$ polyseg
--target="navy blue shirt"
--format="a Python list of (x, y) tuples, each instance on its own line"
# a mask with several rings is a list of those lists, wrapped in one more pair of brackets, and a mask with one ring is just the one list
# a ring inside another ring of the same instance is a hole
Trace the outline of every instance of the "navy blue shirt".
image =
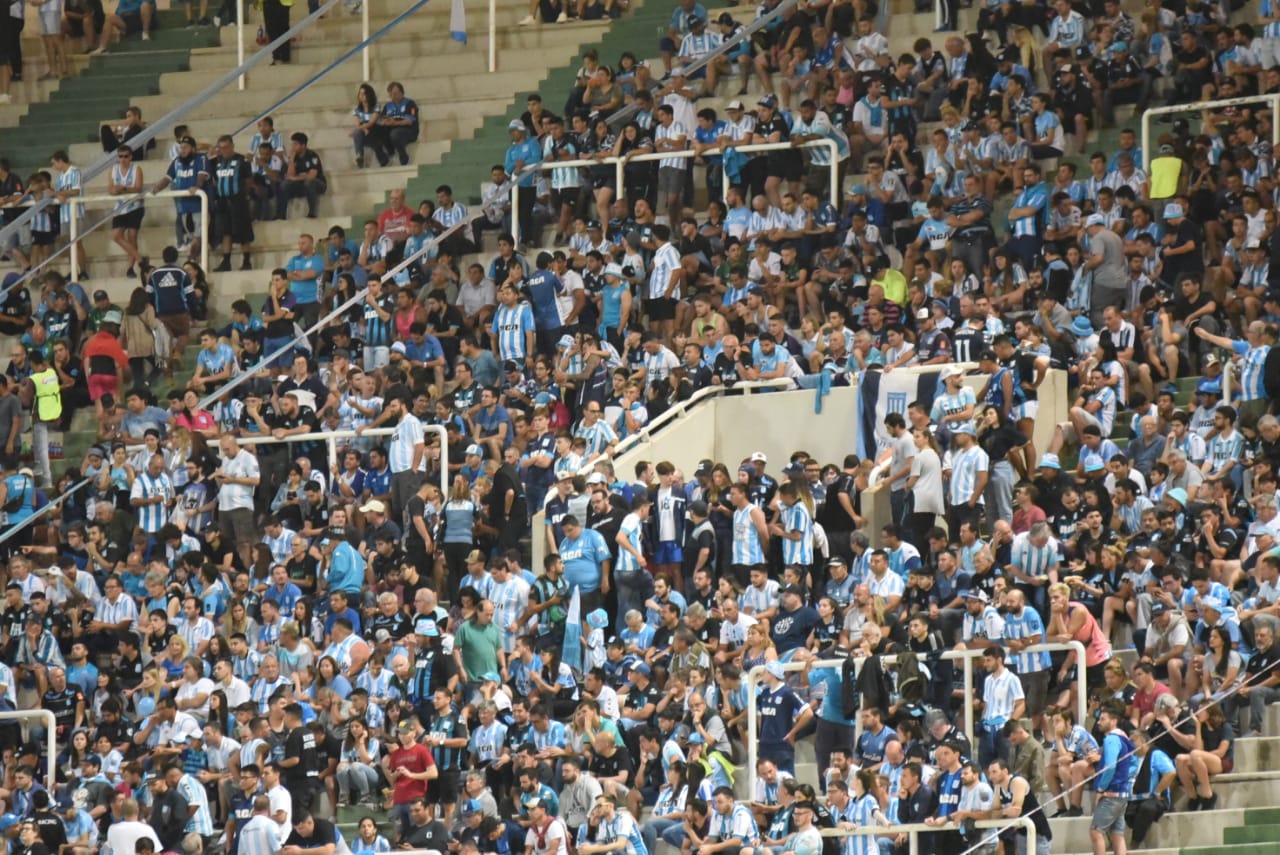
[(558, 305), (556, 298), (564, 289), (562, 283), (556, 275), (547, 270), (538, 270), (529, 276), (525, 281), (534, 315), (536, 327), (540, 330), (555, 330), (562, 326)]

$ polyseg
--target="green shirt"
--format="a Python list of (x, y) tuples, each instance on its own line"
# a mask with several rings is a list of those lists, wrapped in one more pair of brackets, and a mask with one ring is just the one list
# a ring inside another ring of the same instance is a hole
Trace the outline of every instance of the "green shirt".
[(479, 681), (482, 675), (488, 672), (499, 672), (498, 652), (501, 648), (501, 641), (498, 627), (492, 621), (483, 627), (472, 619), (462, 624), (458, 629), (455, 636), (455, 648), (461, 651), (461, 657), (469, 681), (474, 682)]

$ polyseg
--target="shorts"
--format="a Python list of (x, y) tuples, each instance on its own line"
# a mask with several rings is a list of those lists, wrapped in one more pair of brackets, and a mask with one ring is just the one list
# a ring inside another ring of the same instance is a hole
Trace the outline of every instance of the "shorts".
[(681, 546), (677, 543), (673, 541), (660, 541), (657, 544), (653, 554), (653, 563), (660, 564), (678, 564), (683, 562), (683, 554)]
[(166, 328), (174, 339), (187, 337), (190, 333), (192, 325), (192, 320), (190, 315), (185, 313), (179, 314), (168, 314), (159, 316), (158, 319)]
[(246, 543), (252, 543), (260, 538), (254, 527), (252, 509), (239, 508), (219, 511), (219, 520), (220, 530), (224, 538), (237, 546)]
[(676, 315), (676, 300), (672, 298), (650, 298), (646, 303), (646, 310), (651, 321), (667, 321), (674, 320)]
[(1025, 419), (1035, 420), (1038, 412), (1038, 400), (1032, 400), (1023, 402), (1011, 408), (1011, 416), (1014, 421)]
[(688, 174), (687, 169), (675, 167), (665, 166), (658, 169), (658, 182), (659, 204), (661, 204), (661, 198), (663, 194), (683, 194), (685, 187), (686, 178)]
[(766, 174), (772, 177), (779, 177), (789, 182), (802, 180), (804, 171), (804, 163), (799, 151), (791, 150), (792, 151), (771, 152), (766, 157)]
[(47, 246), (52, 247), (56, 242), (58, 231), (47, 232), (41, 231), (32, 231), (31, 233), (33, 246), (43, 247)]
[(1126, 798), (1113, 796), (1100, 797), (1094, 808), (1094, 812), (1090, 824), (1090, 829), (1099, 831), (1105, 834), (1121, 835), (1126, 831), (1125, 814), (1128, 803)]
[(96, 402), (105, 394), (117, 395), (118, 387), (118, 377), (113, 374), (92, 374), (87, 377), (87, 386), (90, 400)]
[[(1063, 424), (1062, 429), (1064, 440), (1068, 443), (1074, 443), (1080, 441), (1074, 426), (1068, 422)], [(1081, 408), (1080, 410), (1081, 418), (1086, 426), (1090, 425), (1096, 427), (1101, 430), (1102, 426), (1101, 422), (1091, 413)]]
[(251, 244), (255, 239), (248, 197), (239, 196), (230, 198), (218, 198), (215, 203), (213, 222), (211, 224), (211, 240), (217, 242), (229, 237), (233, 243)]
[(459, 791), (459, 772), (455, 770), (439, 770), (436, 778), (428, 781), (426, 798), (430, 804), (456, 804)]
[(568, 205), (576, 209), (581, 191), (579, 187), (558, 188), (551, 189), (551, 205), (552, 211), (558, 213), (564, 205)]
[(145, 214), (145, 208), (137, 208), (139, 209), (116, 215), (112, 217), (112, 228), (122, 230), (138, 230)]
[(1024, 693), (1025, 715), (1033, 718), (1039, 716), (1047, 706), (1048, 690), (1050, 674), (1049, 669), (1017, 674)]
[(60, 4), (50, 3), (40, 7), (39, 16), (40, 36), (59, 36), (62, 32), (62, 10)]
[(143, 32), (142, 18), (140, 12), (118, 16), (123, 20), (125, 27), (125, 35), (131, 35)]

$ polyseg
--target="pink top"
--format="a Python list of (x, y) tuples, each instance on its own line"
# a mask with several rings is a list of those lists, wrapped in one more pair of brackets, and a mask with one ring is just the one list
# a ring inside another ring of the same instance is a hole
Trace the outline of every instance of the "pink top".
[(1086, 621), (1074, 635), (1073, 639), (1084, 644), (1086, 649), (1086, 666), (1091, 668), (1110, 660), (1112, 656), (1112, 652), (1109, 642), (1100, 629), (1096, 620), (1083, 604), (1076, 603), (1069, 603), (1067, 613), (1068, 625), (1074, 613), (1077, 609), (1083, 612)]

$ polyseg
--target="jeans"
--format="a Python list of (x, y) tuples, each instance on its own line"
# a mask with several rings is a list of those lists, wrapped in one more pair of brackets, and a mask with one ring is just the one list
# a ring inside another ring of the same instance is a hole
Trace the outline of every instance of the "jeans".
[(634, 609), (644, 614), (644, 602), (653, 592), (652, 578), (647, 571), (641, 569), (634, 572), (614, 572), (613, 579), (617, 592), (617, 626), (619, 631), (626, 626), (625, 617), (627, 612)]
[(900, 527), (905, 525), (908, 513), (909, 501), (911, 493), (905, 489), (896, 489), (890, 491), (891, 516), (893, 524)]
[(354, 802), (376, 791), (378, 783), (378, 773), (373, 767), (357, 762), (343, 762), (339, 767), (336, 774), (340, 798), (350, 802)]
[(666, 832), (673, 828), (680, 832), (683, 827), (682, 821), (678, 820), (654, 818), (645, 821), (641, 827), (641, 834), (648, 852), (652, 853), (656, 851), (655, 847), (659, 837), (665, 838)]
[(1265, 712), (1265, 707), (1269, 704), (1280, 701), (1280, 687), (1272, 687), (1258, 686), (1250, 689), (1248, 698), (1250, 710), (1249, 726), (1251, 731), (1262, 732)]
[(282, 183), (277, 210), (277, 219), (283, 220), (287, 219), (289, 202), (294, 198), (306, 197), (308, 210), (307, 217), (314, 220), (318, 215), (318, 204), (319, 198), (327, 189), (327, 184), (324, 178), (309, 179), (286, 181)]
[(32, 419), (32, 452), (40, 488), (49, 489), (52, 485), (52, 476), (49, 453), (49, 423), (36, 419)]

